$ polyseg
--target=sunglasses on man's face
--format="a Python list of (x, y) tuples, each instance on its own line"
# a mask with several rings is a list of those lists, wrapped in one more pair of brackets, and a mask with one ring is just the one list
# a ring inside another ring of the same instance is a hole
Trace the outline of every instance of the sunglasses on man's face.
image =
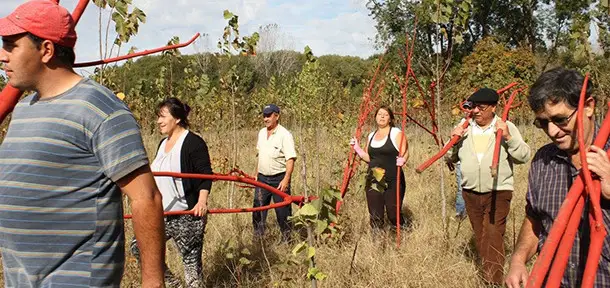
[(560, 117), (556, 116), (549, 119), (541, 119), (537, 118), (535, 119), (533, 124), (538, 128), (543, 129), (547, 128), (549, 123), (553, 123), (554, 125), (559, 127), (563, 127), (567, 126), (574, 115), (576, 114), (577, 110), (574, 110), (569, 116), (565, 117)]
[(274, 113), (267, 113), (262, 115), (264, 116), (262, 117), (266, 118), (271, 117), (271, 115)]

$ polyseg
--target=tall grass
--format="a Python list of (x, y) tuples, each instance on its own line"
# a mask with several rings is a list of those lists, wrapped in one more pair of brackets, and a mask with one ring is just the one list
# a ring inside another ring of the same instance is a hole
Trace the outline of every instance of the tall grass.
[[(412, 221), (411, 229), (403, 231), (400, 249), (395, 246), (395, 234), (389, 231), (374, 236), (370, 230), (363, 184), (364, 162), (360, 167), (358, 174), (353, 179), (340, 214), (340, 224), (345, 232), (343, 239), (336, 244), (320, 244), (316, 253), (316, 265), (329, 277), (319, 283), (319, 287), (480, 287), (485, 286), (477, 272), (476, 257), (469, 220), (459, 222), (452, 218), (447, 221), (448, 227), (444, 230), (441, 217), (441, 199), (439, 189), (439, 164), (434, 165), (422, 174), (415, 174), (414, 168), (438, 150), (430, 136), (413, 127), (407, 130), (410, 147), (410, 158), (404, 170), (407, 184), (404, 209)], [(287, 265), (293, 246), (281, 243), (274, 212), (270, 211), (267, 221), (269, 228), (265, 240), (255, 240), (252, 234), (251, 213), (209, 215), (204, 243), (203, 262), (206, 287), (309, 287), (309, 282), (305, 279), (306, 265)], [(348, 139), (328, 132), (318, 132), (321, 141), (317, 143), (306, 138), (299, 153), (307, 153), (308, 187), (338, 185), (345, 160)], [(515, 166), (515, 190), (507, 226), (505, 240), (507, 256), (512, 252), (520, 224), (524, 216), (528, 164)], [(230, 137), (225, 131), (201, 133), (209, 147), (215, 172), (223, 173), (229, 170)], [(256, 130), (239, 131), (238, 166), (248, 173), (254, 173), (256, 162)], [(238, 274), (230, 259), (226, 258), (222, 248), (229, 239), (235, 240), (240, 248), (249, 248), (251, 264)], [(122, 287), (139, 287), (140, 280), (138, 265), (128, 250)], [(210, 198), (209, 208), (227, 207), (230, 185), (215, 181)], [(534, 151), (547, 141), (544, 134), (531, 126), (521, 126), (520, 130), (526, 141)], [(168, 244), (167, 264), (180, 277), (183, 273), (180, 254), (171, 240)], [(456, 186), (454, 174), (443, 167), (446, 179), (445, 188), (448, 193), (449, 215), (453, 215)], [(248, 207), (252, 206), (253, 190), (240, 188), (232, 201), (239, 207)], [(151, 159), (156, 149), (161, 135), (144, 135), (145, 143)], [(299, 168), (295, 168), (292, 184), (293, 194), (299, 194), (303, 186)], [(126, 221), (126, 240), (130, 241), (132, 234), (131, 221)], [(301, 135), (295, 134), (296, 140), (299, 144)], [(319, 171), (314, 171), (313, 167), (319, 167)]]
[[(410, 141), (410, 158), (405, 168), (407, 187), (404, 209), (413, 221), (412, 227), (403, 233), (400, 249), (395, 246), (395, 234), (389, 231), (374, 236), (370, 230), (363, 184), (364, 163), (360, 168), (359, 172), (353, 179), (340, 214), (340, 223), (346, 233), (340, 243), (329, 245), (320, 245), (316, 254), (316, 264), (329, 277), (320, 283), (319, 287), (482, 287), (484, 284), (477, 272), (476, 256), (470, 223), (466, 220), (461, 223), (451, 217), (445, 231), (440, 214), (442, 201), (439, 191), (439, 165), (434, 165), (422, 174), (415, 174), (414, 168), (437, 150), (430, 137), (419, 129), (412, 128), (407, 131)], [(206, 232), (203, 257), (206, 287), (308, 287), (309, 283), (305, 278), (306, 266), (287, 265), (292, 246), (280, 243), (274, 212), (270, 211), (267, 222), (270, 227), (263, 244), (252, 237), (251, 214), (210, 215)], [(304, 145), (308, 163), (308, 186), (316, 185), (315, 176), (320, 175), (320, 185), (338, 185), (346, 155), (348, 139), (322, 132), (319, 136), (323, 139), (316, 149), (316, 141), (304, 141)], [(512, 251), (524, 213), (528, 164), (515, 166), (515, 190), (505, 238), (507, 256)], [(215, 172), (226, 172), (229, 168), (225, 159), (229, 159), (230, 138), (224, 132), (202, 134), (209, 146)], [(240, 131), (238, 139), (240, 139), (238, 163), (245, 172), (254, 173), (256, 161), (256, 131)], [(254, 262), (237, 277), (230, 260), (226, 258), (221, 249), (226, 241), (233, 237), (241, 247), (248, 248), (253, 254), (248, 258)], [(227, 207), (229, 185), (215, 181), (210, 199), (210, 208)], [(534, 151), (546, 142), (546, 136), (529, 125), (519, 128), (528, 143)], [(128, 256), (123, 287), (137, 287), (139, 282), (137, 265), (132, 257)], [(443, 167), (442, 170), (448, 180), (445, 184), (448, 195), (448, 207), (454, 207), (456, 185), (454, 174)], [(168, 265), (178, 274), (182, 273), (180, 257), (172, 243), (168, 245)], [(252, 206), (252, 190), (240, 189), (234, 202), (241, 207)], [(298, 174), (301, 170), (296, 168), (292, 183), (293, 193), (298, 194), (303, 184)], [(149, 151), (156, 151), (159, 135), (145, 137)], [(313, 170), (317, 157), (320, 173)], [(450, 209), (448, 214), (453, 215), (454, 210)], [(295, 133), (297, 143), (301, 140)], [(128, 223), (128, 235), (131, 230)]]

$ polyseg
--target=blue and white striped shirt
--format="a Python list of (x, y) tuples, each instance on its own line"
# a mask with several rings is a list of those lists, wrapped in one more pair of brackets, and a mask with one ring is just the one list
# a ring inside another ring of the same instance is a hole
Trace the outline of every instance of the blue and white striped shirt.
[(0, 240), (6, 287), (118, 287), (123, 273), (124, 249), (122, 194), (116, 182), (130, 173), (148, 163), (138, 125), (128, 108), (109, 90), (89, 79), (83, 79), (75, 87), (53, 98), (41, 99), (35, 94), (21, 100), (14, 110), (7, 134), (0, 148)]

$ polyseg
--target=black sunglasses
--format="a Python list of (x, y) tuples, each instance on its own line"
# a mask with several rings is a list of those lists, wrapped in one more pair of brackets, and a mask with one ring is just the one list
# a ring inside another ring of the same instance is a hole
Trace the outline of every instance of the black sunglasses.
[(549, 123), (553, 123), (555, 125), (559, 127), (564, 127), (568, 125), (572, 117), (576, 114), (577, 110), (574, 110), (569, 116), (565, 117), (551, 117), (551, 119), (540, 119), (536, 118), (533, 123), (536, 127), (542, 129), (547, 128)]
[(264, 119), (265, 118), (269, 117), (274, 113), (265, 113), (267, 114), (263, 114)]

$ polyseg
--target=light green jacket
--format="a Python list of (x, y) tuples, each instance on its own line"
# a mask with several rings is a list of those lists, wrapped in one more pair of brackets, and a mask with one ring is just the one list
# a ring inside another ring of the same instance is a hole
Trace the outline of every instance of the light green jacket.
[[(473, 137), (468, 137), (471, 133), (472, 125), (469, 126), (461, 139), (446, 155), (451, 162), (461, 162), (462, 180), (461, 184), (463, 188), (482, 193), (490, 192), (494, 190), (514, 190), (513, 165), (526, 163), (531, 157), (531, 148), (526, 144), (516, 126), (511, 122), (507, 120), (507, 126), (512, 137), (508, 142), (502, 138), (498, 168), (498, 176), (496, 181), (491, 176), (491, 167), (495, 142), (495, 137), (492, 137), (480, 164), (474, 149), (474, 144)], [(496, 121), (500, 119), (496, 114)]]

